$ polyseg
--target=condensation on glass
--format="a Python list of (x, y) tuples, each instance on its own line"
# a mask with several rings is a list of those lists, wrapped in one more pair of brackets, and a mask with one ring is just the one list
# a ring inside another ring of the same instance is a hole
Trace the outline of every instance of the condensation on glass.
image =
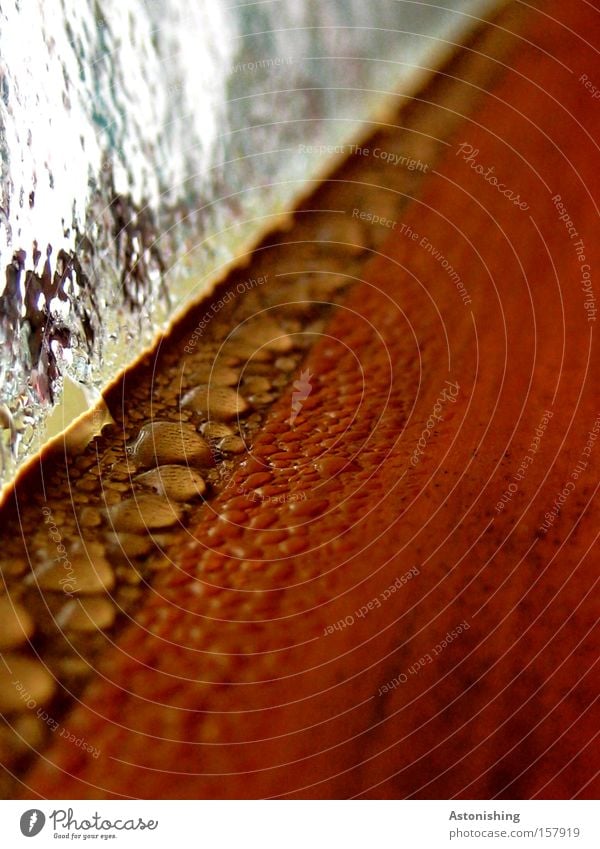
[[(177, 311), (207, 290), (209, 283), (316, 179), (390, 99), (437, 50), (459, 40), (494, 3), (483, 0), (446, 0), (432, 4), (394, 0), (274, 1), (234, 4), (216, 0), (185, 3), (180, 0), (35, 0), (28, 4), (6, 0), (0, 3), (0, 145), (2, 157), (0, 216), (0, 345), (0, 484), (10, 480), (21, 462), (45, 442), (68, 388), (77, 387), (85, 405), (92, 404), (103, 386), (146, 348)], [(74, 413), (62, 410), (61, 426)]]

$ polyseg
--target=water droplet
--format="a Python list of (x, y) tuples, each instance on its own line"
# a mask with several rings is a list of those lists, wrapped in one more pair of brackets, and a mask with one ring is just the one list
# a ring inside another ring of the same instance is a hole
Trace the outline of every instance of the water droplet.
[(118, 531), (142, 532), (154, 529), (170, 527), (179, 521), (183, 511), (182, 507), (157, 495), (141, 494), (119, 503), (109, 509), (109, 519), (114, 529)]
[(248, 410), (248, 404), (237, 391), (229, 387), (217, 387), (210, 385), (201, 385), (186, 393), (181, 400), (181, 407), (189, 407), (207, 418), (225, 421), (235, 418)]
[(253, 394), (248, 397), (248, 402), (252, 404), (252, 406), (256, 407), (260, 407), (270, 403), (274, 398), (275, 396), (269, 393), (263, 393), (259, 394)]
[(353, 468), (354, 464), (350, 461), (341, 457), (331, 456), (325, 456), (315, 461), (314, 466), (322, 476), (322, 477), (327, 478), (333, 477), (344, 469)]
[(27, 571), (28, 565), (24, 558), (18, 557), (10, 557), (12, 558), (0, 561), (0, 575), (8, 577), (17, 577), (22, 575)]
[(301, 500), (288, 502), (288, 510), (296, 516), (303, 516), (311, 517), (321, 513), (328, 507), (328, 501), (324, 499), (305, 499)]
[(100, 526), (101, 522), (101, 513), (96, 509), (90, 506), (82, 508), (82, 509), (79, 515), (79, 524), (88, 528)]
[(236, 338), (228, 341), (221, 350), (221, 356), (226, 357), (239, 363), (266, 363), (273, 359), (273, 352), (267, 347), (262, 347), (244, 338)]
[(189, 377), (199, 383), (208, 383), (226, 386), (235, 386), (238, 382), (239, 377), (237, 370), (229, 366), (223, 365), (219, 363), (214, 364), (212, 363), (204, 362), (192, 365), (189, 371)]
[(159, 494), (176, 501), (189, 501), (202, 495), (206, 490), (205, 480), (195, 471), (186, 466), (176, 465), (164, 465), (138, 475), (135, 479), (141, 485), (155, 490)]
[(114, 586), (114, 574), (112, 568), (104, 556), (104, 549), (102, 544), (91, 542), (84, 546), (83, 543), (77, 542), (63, 555), (55, 556), (46, 554), (47, 559), (26, 579), (26, 583), (46, 590), (70, 594), (92, 594), (110, 591)]
[(292, 339), (286, 332), (275, 320), (265, 317), (261, 317), (244, 322), (232, 335), (236, 342), (241, 341), (256, 348), (265, 348), (276, 353), (285, 353), (291, 350), (293, 346)]
[(108, 599), (101, 597), (74, 599), (65, 604), (56, 617), (56, 622), (59, 628), (79, 632), (93, 632), (97, 630), (104, 630), (110, 628), (114, 622), (116, 614), (116, 610), (114, 606)]
[(278, 357), (275, 361), (275, 365), (279, 370), (288, 372), (294, 370), (296, 366), (296, 360), (291, 357)]
[(137, 534), (124, 532), (118, 533), (112, 532), (106, 535), (107, 544), (112, 557), (139, 557), (148, 554), (154, 546), (152, 538), (148, 536), (141, 536)]
[(4, 650), (14, 648), (24, 643), (33, 634), (34, 628), (34, 624), (32, 618), (22, 605), (17, 602), (13, 602), (9, 596), (0, 596), (0, 650)]
[(68, 679), (81, 679), (86, 677), (93, 671), (89, 664), (82, 658), (68, 655), (59, 659), (57, 663), (57, 667), (61, 680)]
[(188, 463), (192, 465), (213, 465), (214, 461), (210, 445), (192, 426), (184, 423), (175, 423), (163, 421), (154, 421), (143, 426), (140, 430), (138, 436), (132, 445), (128, 447), (128, 454), (139, 467), (148, 467), (165, 464), (176, 463)]
[(240, 454), (246, 450), (246, 446), (244, 441), (241, 437), (233, 435), (235, 436), (229, 436), (222, 438), (218, 444), (218, 449), (224, 453), (233, 454)]
[(270, 472), (262, 471), (251, 473), (243, 483), (245, 488), (253, 489), (272, 482), (272, 476)]
[(23, 712), (48, 702), (55, 692), (55, 682), (53, 678), (39, 662), (32, 659), (10, 654), (5, 654), (0, 665), (0, 713), (7, 713), (15, 711)]
[(271, 387), (271, 382), (265, 376), (253, 376), (248, 378), (244, 382), (244, 391), (250, 394), (259, 394), (268, 392)]
[(205, 438), (211, 440), (220, 439), (224, 437), (234, 435), (234, 431), (226, 424), (219, 422), (211, 422), (213, 421), (203, 423), (200, 429)]
[(6, 739), (10, 746), (12, 751), (18, 755), (25, 752), (31, 753), (31, 749), (36, 750), (40, 748), (44, 740), (47, 727), (43, 721), (31, 712), (17, 717), (11, 723), (12, 727), (11, 729), (4, 727), (3, 731), (7, 733), (12, 739)]

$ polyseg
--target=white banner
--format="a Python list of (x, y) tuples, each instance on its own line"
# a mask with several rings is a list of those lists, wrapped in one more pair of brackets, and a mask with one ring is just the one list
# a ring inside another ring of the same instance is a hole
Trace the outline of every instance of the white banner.
[(253, 849), (298, 849), (329, 847), (348, 849), (362, 849), (373, 846), (424, 849), (446, 847), (555, 847), (584, 849), (600, 847), (600, 820), (597, 801), (556, 801), (457, 802), (441, 801), (100, 801), (0, 802), (0, 845), (12, 848), (22, 846), (41, 847), (62, 845), (58, 841), (125, 847), (155, 846), (183, 848), (198, 846)]

